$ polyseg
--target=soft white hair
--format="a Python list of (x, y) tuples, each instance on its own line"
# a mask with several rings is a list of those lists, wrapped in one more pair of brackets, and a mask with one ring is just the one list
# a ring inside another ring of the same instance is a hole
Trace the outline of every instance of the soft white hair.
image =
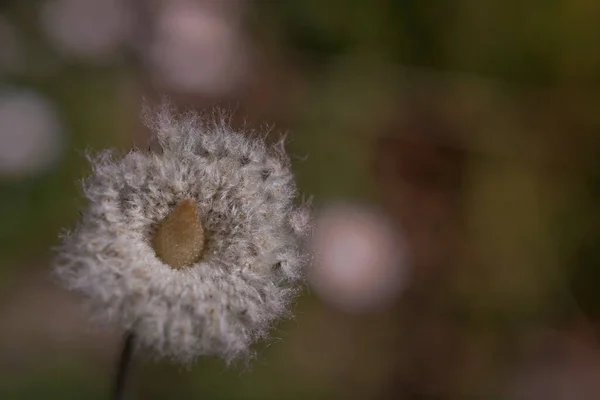
[[(154, 355), (169, 357), (182, 362), (189, 362), (202, 355), (217, 355), (228, 361), (251, 354), (249, 346), (258, 339), (265, 338), (273, 322), (280, 317), (289, 316), (288, 308), (308, 258), (304, 250), (303, 239), (310, 229), (310, 214), (308, 204), (294, 204), (297, 191), (282, 141), (270, 147), (260, 137), (251, 137), (233, 131), (222, 112), (203, 118), (194, 113), (176, 114), (166, 105), (157, 111), (146, 115), (160, 148), (152, 153), (135, 149), (118, 160), (110, 150), (90, 158), (94, 172), (84, 183), (84, 195), (89, 201), (76, 228), (62, 237), (54, 270), (63, 285), (84, 295), (98, 316), (133, 332), (140, 347), (150, 350)], [(156, 255), (151, 242), (157, 223), (164, 219), (178, 202), (187, 198), (195, 200), (207, 238), (202, 259), (188, 268), (176, 270), (163, 263)]]

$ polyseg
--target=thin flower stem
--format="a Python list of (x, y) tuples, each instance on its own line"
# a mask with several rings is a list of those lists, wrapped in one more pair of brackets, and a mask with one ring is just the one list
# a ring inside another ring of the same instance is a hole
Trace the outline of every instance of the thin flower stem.
[(118, 364), (113, 395), (113, 400), (123, 400), (125, 397), (127, 379), (128, 379), (132, 357), (134, 344), (134, 333), (128, 332), (125, 336)]

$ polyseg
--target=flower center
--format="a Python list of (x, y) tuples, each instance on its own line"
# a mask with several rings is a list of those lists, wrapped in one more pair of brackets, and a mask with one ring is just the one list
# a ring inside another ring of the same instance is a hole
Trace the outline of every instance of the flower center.
[(204, 230), (200, 221), (198, 208), (196, 202), (192, 199), (186, 199), (181, 201), (165, 219), (160, 222), (153, 239), (153, 247), (158, 257), (164, 262), (175, 269), (182, 269), (191, 265), (198, 261), (202, 255), (204, 247)]

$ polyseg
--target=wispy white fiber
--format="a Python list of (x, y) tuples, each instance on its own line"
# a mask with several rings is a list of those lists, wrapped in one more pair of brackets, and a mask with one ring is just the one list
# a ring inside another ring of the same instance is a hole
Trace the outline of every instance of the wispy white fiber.
[[(182, 362), (189, 362), (202, 355), (217, 355), (228, 361), (252, 354), (249, 347), (256, 340), (267, 337), (269, 329), (279, 317), (289, 316), (289, 307), (307, 260), (302, 241), (310, 229), (309, 206), (294, 203), (298, 192), (282, 142), (270, 147), (260, 138), (237, 133), (229, 127), (226, 116), (218, 113), (205, 117), (192, 113), (181, 115), (164, 106), (158, 110), (146, 112), (146, 120), (153, 130), (160, 148), (156, 151), (133, 150), (121, 158), (108, 150), (90, 158), (94, 172), (84, 181), (83, 192), (89, 202), (76, 228), (63, 236), (54, 268), (56, 275), (65, 286), (84, 295), (96, 315), (134, 332), (140, 346), (159, 356), (169, 357)], [(152, 237), (157, 226), (181, 200), (190, 198), (196, 202), (206, 237), (203, 255), (197, 263), (180, 270), (173, 269), (158, 258), (152, 246)]]

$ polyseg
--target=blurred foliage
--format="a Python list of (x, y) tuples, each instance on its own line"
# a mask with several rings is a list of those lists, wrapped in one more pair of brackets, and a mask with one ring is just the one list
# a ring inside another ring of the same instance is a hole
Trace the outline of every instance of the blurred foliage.
[[(379, 157), (372, 140), (383, 134), (390, 119), (398, 118), (414, 99), (405, 93), (429, 93), (430, 86), (444, 86), (449, 94), (442, 102), (470, 133), (460, 143), (467, 156), (460, 211), (464, 217), (466, 257), (444, 262), (460, 264), (455, 274), (443, 271), (443, 283), (426, 286), (433, 305), (413, 312), (420, 315), (441, 314), (453, 321), (433, 326), (442, 335), (460, 330), (460, 344), (438, 337), (425, 344), (445, 356), (446, 346), (464, 350), (455, 362), (464, 368), (464, 376), (448, 367), (453, 384), (426, 381), (430, 370), (423, 366), (423, 386), (453, 388), (429, 398), (494, 398), (517, 357), (522, 337), (540, 326), (559, 323), (581, 313), (596, 326), (600, 315), (600, 292), (596, 290), (600, 277), (600, 230), (598, 226), (600, 191), (598, 88), (600, 84), (600, 53), (596, 48), (600, 35), (600, 2), (587, 1), (460, 0), (453, 3), (409, 0), (345, 1), (253, 1), (246, 20), (258, 54), (283, 77), (271, 103), (286, 103), (288, 93), (299, 93), (277, 127), (291, 130), (290, 144), (302, 191), (314, 195), (317, 206), (336, 199), (378, 202), (402, 183), (379, 186), (373, 175), (373, 160)], [(144, 66), (119, 60), (111, 67), (94, 66), (69, 59), (50, 48), (38, 26), (38, 2), (0, 1), (0, 12), (18, 27), (24, 38), (26, 64), (22, 72), (1, 74), (2, 85), (35, 89), (56, 103), (69, 141), (60, 163), (38, 177), (0, 180), (0, 289), (8, 288), (27, 269), (46, 269), (59, 231), (75, 224), (82, 203), (77, 182), (90, 171), (83, 153), (107, 147), (128, 148), (135, 142), (138, 104), (144, 94)], [(265, 347), (250, 371), (241, 366), (231, 369), (214, 360), (203, 360), (189, 370), (144, 360), (136, 377), (137, 396), (146, 399), (174, 398), (269, 399), (400, 398), (394, 390), (406, 360), (419, 373), (417, 346), (412, 346), (423, 320), (402, 309), (371, 317), (339, 316), (309, 295), (298, 302), (296, 319), (279, 327), (283, 339)], [(60, 358), (44, 355), (25, 370), (0, 377), (0, 399), (106, 398), (110, 377), (110, 361), (69, 350)], [(323, 330), (336, 329), (353, 341), (334, 354), (335, 345), (310, 340), (312, 315), (322, 316), (318, 323)], [(426, 398), (414, 388), (421, 383), (402, 383), (399, 390), (409, 398)], [(371, 327), (391, 332), (388, 341), (368, 332)], [(434, 246), (446, 246), (433, 228)], [(269, 81), (272, 70), (258, 71)], [(386, 345), (404, 341), (388, 352)], [(0, 369), (11, 369), (0, 357)], [(258, 109), (267, 116), (272, 110)]]
[(45, 80), (41, 82), (18, 82), (19, 85), (37, 89), (60, 105), (61, 117), (69, 135), (69, 143), (66, 156), (59, 165), (42, 176), (22, 181), (20, 180), (4, 182), (0, 190), (8, 195), (0, 197), (0, 217), (4, 222), (0, 228), (0, 236), (4, 247), (1, 253), (3, 258), (12, 259), (33, 254), (31, 249), (39, 249), (38, 253), (47, 253), (43, 249), (55, 242), (57, 232), (74, 221), (77, 215), (72, 212), (78, 208), (79, 187), (76, 183), (89, 171), (84, 151), (94, 149), (99, 150), (108, 146), (123, 146), (123, 137), (117, 133), (127, 128), (127, 118), (131, 119), (135, 116), (123, 115), (123, 106), (111, 99), (118, 98), (124, 81), (122, 75), (114, 72), (94, 71), (70, 68), (51, 80)]

